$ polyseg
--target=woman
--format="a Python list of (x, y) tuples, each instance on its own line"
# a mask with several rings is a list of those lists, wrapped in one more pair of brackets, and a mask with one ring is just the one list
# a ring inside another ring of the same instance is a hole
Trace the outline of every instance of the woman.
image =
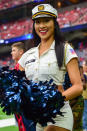
[[(78, 67), (78, 62), (76, 53), (74, 51), (70, 45), (65, 43), (59, 29), (59, 26), (56, 20), (57, 18), (57, 11), (54, 7), (49, 4), (40, 4), (33, 8), (32, 12), (33, 26), (33, 39), (34, 45), (35, 47), (27, 51), (22, 57), (19, 61), (19, 66), (20, 70), (25, 70), (26, 77), (30, 80), (32, 80), (36, 82), (49, 80), (52, 79), (53, 79), (55, 84), (58, 86), (58, 90), (63, 93), (62, 94), (64, 97), (65, 95), (65, 104), (63, 108), (61, 108), (62, 113), (63, 111), (64, 116), (62, 116), (56, 115), (58, 116), (54, 119), (56, 123), (54, 124), (50, 123), (49, 122), (47, 127), (43, 127), (39, 124), (37, 124), (36, 129), (38, 131), (71, 131), (73, 127), (73, 117), (72, 113), (68, 100), (74, 98), (82, 93), (82, 84)], [(72, 84), (72, 86), (71, 87), (64, 91), (62, 85), (64, 81), (64, 76), (66, 72), (67, 70)]]

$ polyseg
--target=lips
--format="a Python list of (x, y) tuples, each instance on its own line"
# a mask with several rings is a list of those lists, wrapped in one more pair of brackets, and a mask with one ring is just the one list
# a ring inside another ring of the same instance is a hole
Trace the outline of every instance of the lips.
[(39, 30), (39, 32), (43, 35), (45, 35), (46, 34), (48, 30)]

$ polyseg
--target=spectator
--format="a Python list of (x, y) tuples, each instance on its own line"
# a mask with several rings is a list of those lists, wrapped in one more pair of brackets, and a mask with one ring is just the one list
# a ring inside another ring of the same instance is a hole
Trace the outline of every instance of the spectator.
[(12, 52), (11, 53), (13, 61), (14, 59), (15, 65), (15, 69), (17, 69), (18, 71), (19, 66), (18, 61), (21, 57), (22, 55), (25, 51), (25, 47), (24, 43), (20, 42), (16, 42), (18, 43), (14, 43), (11, 47), (12, 47)]
[(87, 131), (87, 60), (85, 61), (84, 62), (83, 67), (85, 80), (83, 91), (83, 95), (82, 93), (84, 101), (84, 105), (83, 118), (83, 131)]
[[(19, 70), (19, 66), (18, 61), (21, 57), (25, 51), (25, 46), (23, 42), (16, 42), (18, 43), (14, 43), (11, 47), (12, 47), (12, 53), (11, 51), (12, 59), (13, 59), (15, 63), (15, 67), (13, 67), (17, 70)], [(26, 131), (25, 128), (23, 121), (22, 116), (18, 114), (15, 114), (16, 122), (18, 122), (19, 131)]]
[[(73, 130), (81, 130), (82, 128), (82, 121), (83, 107), (83, 98), (81, 94), (80, 96), (76, 97), (76, 98), (71, 100), (70, 103), (70, 104), (72, 108), (74, 119), (74, 123)], [(83, 84), (84, 84), (85, 79), (83, 73), (83, 69), (82, 64), (81, 66), (79, 62), (79, 66), (80, 74)]]

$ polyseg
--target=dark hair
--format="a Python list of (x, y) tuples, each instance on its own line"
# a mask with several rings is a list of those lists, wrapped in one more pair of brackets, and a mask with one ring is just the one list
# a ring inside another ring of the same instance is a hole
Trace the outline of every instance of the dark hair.
[(61, 67), (63, 63), (64, 55), (64, 49), (65, 39), (62, 34), (60, 30), (58, 22), (57, 23), (56, 19), (54, 19), (55, 31), (55, 36), (54, 34), (55, 40), (55, 50), (58, 64), (59, 67)]
[[(55, 36), (54, 34), (55, 40), (55, 50), (58, 64), (59, 68), (62, 66), (64, 57), (64, 41), (65, 41), (64, 37), (63, 37), (59, 27), (59, 25), (55, 18), (54, 18), (55, 32)], [(33, 36), (33, 40), (34, 46), (38, 46), (38, 45), (41, 41), (40, 37), (36, 34), (34, 26), (35, 21), (33, 24), (33, 28), (32, 32)]]

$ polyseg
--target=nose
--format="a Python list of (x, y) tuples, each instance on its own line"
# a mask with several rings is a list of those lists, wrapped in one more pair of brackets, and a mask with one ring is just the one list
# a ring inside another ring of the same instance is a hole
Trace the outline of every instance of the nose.
[(45, 23), (44, 22), (40, 22), (40, 27), (42, 28), (46, 27)]

